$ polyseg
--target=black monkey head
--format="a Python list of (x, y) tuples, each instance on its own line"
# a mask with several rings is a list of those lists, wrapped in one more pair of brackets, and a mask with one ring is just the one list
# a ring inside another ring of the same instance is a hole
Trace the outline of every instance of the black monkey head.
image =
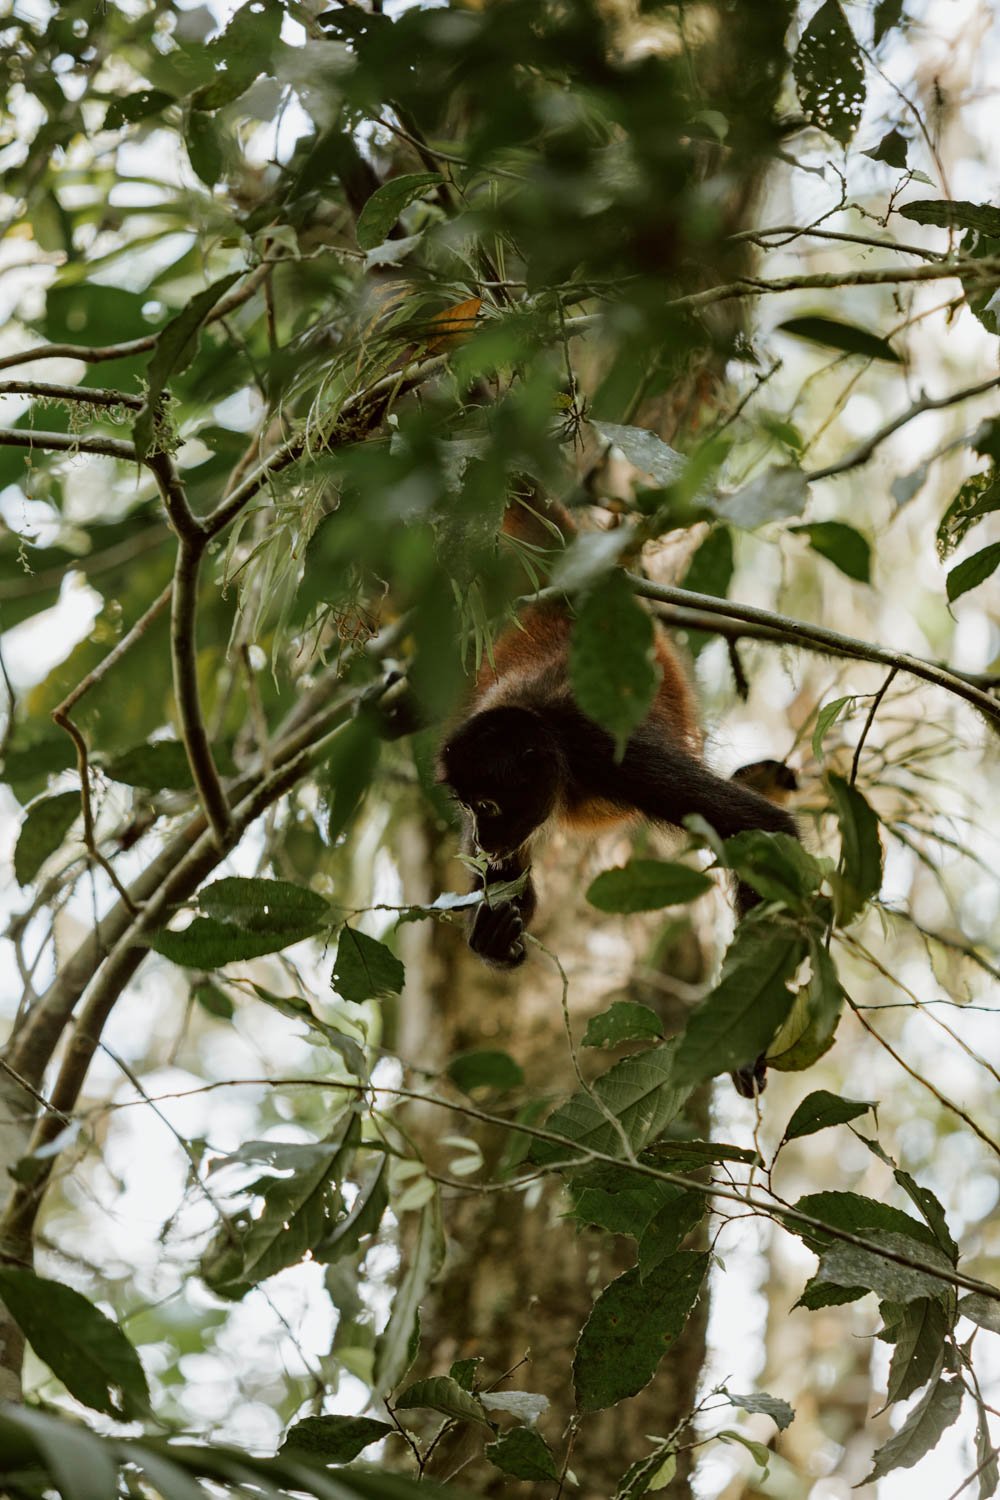
[(485, 853), (497, 859), (516, 850), (554, 811), (562, 784), (561, 758), (557, 742), (539, 714), (527, 709), (510, 707), (486, 710), (469, 718), (450, 736), (440, 750), (438, 779), (449, 787), (471, 814), (476, 845)]

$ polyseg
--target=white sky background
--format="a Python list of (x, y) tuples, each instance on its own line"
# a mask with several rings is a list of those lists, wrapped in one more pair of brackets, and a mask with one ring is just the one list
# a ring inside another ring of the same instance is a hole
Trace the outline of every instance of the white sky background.
[[(222, 1343), (228, 1357), (190, 1356), (185, 1364), (194, 1419), (214, 1418), (230, 1439), (265, 1448), (281, 1436), (271, 1407), (242, 1397), (235, 1372), (277, 1336), (273, 1304), (290, 1321), (309, 1359), (317, 1363), (329, 1347), (332, 1319), (317, 1267), (285, 1272), (235, 1310)], [(1000, 79), (1000, 41), (987, 0), (908, 0), (907, 13), (924, 21), (926, 40), (919, 52), (921, 70), (969, 87), (972, 99), (962, 104), (970, 150), (947, 163), (951, 196), (995, 202), (1000, 173), (995, 80)], [(156, 1240), (165, 1206), (181, 1197), (186, 1163), (162, 1122), (139, 1107), (120, 1117), (108, 1143), (108, 1167), (127, 1183), (123, 1197), (109, 1178), (106, 1197), (115, 1216), (90, 1215), (94, 1259), (133, 1264), (150, 1286), (177, 1277)], [(711, 1331), (715, 1374), (737, 1389), (753, 1390), (760, 1359), (758, 1331), (767, 1307), (758, 1287), (764, 1265), (745, 1224), (723, 1244), (727, 1273), (714, 1282)], [(6, 666), (19, 693), (41, 679), (91, 627), (98, 596), (78, 577), (69, 577), (58, 606), (8, 633), (4, 645)], [(910, 395), (924, 385), (935, 395), (995, 371), (998, 345), (967, 312), (949, 326), (942, 346), (939, 320), (931, 320), (913, 337), (917, 358)], [(290, 1074), (306, 1064), (310, 1052), (287, 1025), (259, 1007), (245, 1010), (224, 1041), (213, 1031), (205, 1046), (219, 1051), (219, 1073), (258, 1077), (277, 1067)], [(876, 1485), (877, 1500), (943, 1500), (972, 1468), (971, 1411), (967, 1400), (961, 1426), (950, 1431), (915, 1473), (903, 1470)], [(108, 1041), (128, 1057), (143, 1055), (151, 1017), (180, 1011), (182, 986), (165, 966), (149, 965), (116, 1015)], [(211, 1130), (213, 1147), (230, 1149), (255, 1131), (256, 1101), (234, 1090), (169, 1106), (170, 1121), (186, 1136)], [(6, 240), (0, 247), (0, 327), (56, 275), (30, 242)], [(959, 601), (952, 660), (967, 671), (983, 670), (997, 656), (1000, 640), (981, 593)], [(908, 426), (871, 468), (873, 487), (913, 467), (949, 428), (949, 413), (931, 413)], [(194, 181), (173, 136), (164, 133), (123, 150), (120, 160), (133, 172)], [(884, 577), (885, 624), (875, 634), (897, 646), (932, 655), (938, 648), (893, 601), (914, 583)], [(836, 181), (794, 172), (780, 187), (794, 194), (790, 214), (798, 223), (814, 219), (836, 198)], [(756, 757), (774, 730), (738, 714), (727, 721), (717, 757), (734, 765)], [(262, 128), (250, 149), (255, 160), (286, 156), (309, 120), (294, 101), (282, 114), (280, 135)], [(839, 421), (838, 447), (865, 436), (889, 416), (868, 393), (853, 395)], [(733, 1472), (748, 1472), (742, 1451), (717, 1448), (704, 1461), (699, 1481), (705, 1497), (717, 1496)], [(48, 510), (12, 488), (0, 495), (0, 514), (16, 531), (45, 530)], [(785, 339), (785, 370), (769, 391), (776, 407), (792, 395), (815, 356)], [(735, 591), (743, 600), (770, 602), (774, 556), (759, 573), (745, 566)], [(728, 1140), (747, 1138), (746, 1107), (725, 1091), (719, 1095), (720, 1131)], [(1000, 1396), (999, 1341), (981, 1332), (977, 1338), (978, 1368)], [(851, 155), (851, 195), (886, 185), (885, 169)], [(975, 1219), (996, 1197), (996, 1183), (977, 1175), (965, 1185), (968, 1217)], [(925, 546), (920, 553), (918, 587), (944, 599), (944, 570)], [(5, 787), (0, 790), (0, 854), (12, 852), (19, 813)], [(817, 486), (809, 518), (842, 515), (842, 491)], [(120, 1088), (120, 1073), (105, 1056), (95, 1066), (89, 1094)], [(847, 1482), (818, 1475), (808, 1500), (848, 1500)], [(190, 1086), (194, 1077), (174, 1068), (144, 1080), (152, 1093)], [(339, 1411), (360, 1409), (366, 1395), (363, 1385), (347, 1376), (334, 1403)], [(0, 965), (0, 1006), (10, 1014), (17, 998), (11, 964)], [(23, 898), (10, 877), (0, 888), (0, 918), (21, 907)], [(776, 298), (759, 309), (762, 328), (790, 316), (789, 304)], [(81, 500), (94, 479), (90, 463), (68, 458)], [(892, 92), (870, 75), (868, 119), (874, 117)], [(44, 378), (72, 381), (81, 373), (78, 364), (46, 362)], [(914, 80), (896, 74), (908, 51), (897, 46), (883, 65), (908, 93)], [(801, 241), (787, 257), (774, 256), (767, 270), (781, 275), (801, 264)], [(231, 868), (249, 874), (255, 865), (255, 840), (246, 840)], [(69, 908), (66, 925), (90, 922), (89, 904), (82, 894)], [(796, 145), (794, 154), (811, 166), (830, 156), (828, 142), (811, 151)], [(0, 397), (0, 425), (10, 423), (27, 403)], [(46, 14), (39, 0), (15, 0), (16, 14)], [(184, 1218), (185, 1233), (192, 1233), (206, 1211), (196, 1206)], [(852, 298), (861, 322), (873, 296), (864, 290)], [(131, 272), (141, 286), (150, 268), (139, 252)], [(907, 224), (903, 237), (938, 243), (934, 235)], [(856, 145), (875, 145), (879, 132), (864, 124)], [(783, 1495), (780, 1464), (763, 1492)], [(936, 176), (917, 146), (911, 148), (911, 163)], [(285, 1338), (280, 1357), (298, 1368), (298, 1354)], [(284, 39), (301, 42), (301, 28), (288, 21)], [(223, 21), (237, 6), (212, 4), (212, 12)], [(928, 510), (938, 515), (950, 496), (941, 492)], [(996, 1040), (987, 1034), (979, 1045), (996, 1057)], [(0, 353), (14, 346), (11, 335), (0, 332)], [(807, 1275), (813, 1258), (793, 1247)], [(191, 1301), (214, 1305), (194, 1284)], [(909, 128), (913, 122), (897, 101), (896, 116)], [(105, 279), (122, 285), (121, 262)], [(956, 1077), (951, 1090), (961, 1098), (962, 1078)], [(838, 1449), (816, 1459), (836, 1463)], [(316, 970), (320, 993), (329, 975)], [(759, 544), (754, 562), (769, 550)]]

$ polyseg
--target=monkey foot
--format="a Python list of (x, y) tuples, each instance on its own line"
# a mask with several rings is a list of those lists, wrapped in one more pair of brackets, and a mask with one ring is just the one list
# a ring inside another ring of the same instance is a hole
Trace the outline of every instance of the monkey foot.
[(513, 903), (503, 902), (491, 908), (483, 904), (477, 910), (469, 937), (469, 947), (484, 961), (498, 968), (514, 968), (523, 963), (526, 956), (526, 946), (523, 940), (524, 924), (520, 911)]

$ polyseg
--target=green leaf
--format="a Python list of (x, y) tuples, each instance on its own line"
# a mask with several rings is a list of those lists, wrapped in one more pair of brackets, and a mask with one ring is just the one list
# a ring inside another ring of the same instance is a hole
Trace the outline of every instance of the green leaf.
[[(816, 1278), (819, 1283), (830, 1282), (843, 1287), (864, 1286), (884, 1300), (903, 1303), (926, 1297), (944, 1298), (949, 1295), (948, 1283), (917, 1269), (883, 1258), (879, 1253), (844, 1243), (833, 1243), (821, 1256)], [(950, 1268), (949, 1259), (935, 1246), (918, 1245), (906, 1235), (884, 1232), (878, 1236), (877, 1245), (939, 1266), (943, 1271)]]
[(21, 824), (14, 852), (14, 872), (19, 885), (25, 886), (35, 878), (44, 862), (59, 847), (81, 811), (80, 792), (72, 791), (42, 798), (30, 805)]
[(822, 758), (822, 744), (827, 732), (843, 713), (846, 707), (853, 704), (855, 700), (853, 696), (849, 695), (838, 698), (823, 706), (818, 715), (811, 742), (812, 753), (817, 761)]
[(653, 623), (648, 613), (640, 606), (622, 572), (613, 572), (590, 591), (579, 606), (573, 630), (570, 658), (570, 677), (573, 694), (581, 710), (614, 735), (618, 754), (622, 755), (630, 733), (643, 721), (651, 705), (661, 676), (653, 656)]
[(602, 1410), (641, 1390), (652, 1377), (664, 1353), (677, 1339), (698, 1297), (709, 1262), (709, 1255), (680, 1251), (665, 1260), (643, 1281), (635, 1267), (607, 1286), (596, 1301), (578, 1341), (572, 1366), (578, 1408), (584, 1412)]
[(863, 357), (897, 364), (901, 362), (900, 357), (886, 340), (862, 327), (820, 315), (809, 315), (787, 320), (779, 325), (777, 330), (820, 345)]
[(411, 1385), (396, 1398), (394, 1404), (397, 1410), (420, 1408), (433, 1410), (450, 1419), (475, 1422), (489, 1428), (490, 1424), (478, 1399), (464, 1389), (452, 1378), (440, 1376), (419, 1381)]
[[(107, 1441), (70, 1419), (54, 1417), (33, 1409), (5, 1401), (0, 1409), (0, 1451), (14, 1460), (6, 1467), (26, 1467), (36, 1453), (54, 1484), (60, 1500), (108, 1500), (119, 1493), (117, 1481), (118, 1463)], [(33, 1495), (41, 1491), (30, 1490), (24, 1493)]]
[[(580, 1224), (603, 1229), (610, 1233), (640, 1239), (661, 1209), (674, 1203), (683, 1193), (683, 1189), (652, 1179), (640, 1177), (622, 1168), (594, 1164), (573, 1175), (569, 1185), (573, 1206), (573, 1217)], [(663, 1254), (672, 1253), (680, 1243), (679, 1237)]]
[(225, 877), (203, 887), (198, 896), (199, 907), (210, 916), (220, 921), (233, 924), (247, 931), (258, 933), (317, 932), (330, 920), (330, 906), (324, 898), (307, 887), (283, 880), (237, 877)]
[(394, 1430), (392, 1425), (372, 1418), (337, 1415), (312, 1416), (296, 1423), (290, 1428), (279, 1452), (283, 1455), (306, 1455), (322, 1463), (339, 1464), (350, 1462), (365, 1448)]
[(448, 1063), (447, 1074), (459, 1088), (469, 1094), (478, 1087), (486, 1087), (497, 1090), (508, 1090), (520, 1087), (524, 1082), (523, 1070), (509, 1054), (500, 1050), (474, 1050), (457, 1055)]
[(903, 0), (877, 0), (874, 21), (874, 42), (877, 47), (888, 31), (896, 27), (902, 18), (903, 10)]
[(762, 1054), (790, 1010), (795, 996), (788, 985), (807, 948), (800, 931), (783, 921), (757, 917), (742, 922), (728, 950), (718, 984), (693, 1012), (681, 1037), (676, 1062), (677, 1077), (691, 1084), (751, 1063)]
[[(682, 587), (691, 591), (720, 598), (728, 597), (734, 570), (733, 532), (726, 526), (718, 525), (712, 528), (694, 554), (680, 582)], [(714, 638), (710, 632), (688, 629), (686, 633), (689, 652), (696, 658), (705, 645)]]
[(363, 803), (372, 781), (380, 758), (381, 744), (372, 717), (365, 715), (347, 723), (336, 737), (320, 774), (320, 780), (330, 809), (327, 832), (332, 844), (347, 830)]
[[(157, 343), (146, 370), (146, 400), (133, 425), (133, 437), (139, 458), (143, 460), (153, 446), (156, 420), (161, 396), (171, 375), (183, 371), (195, 356), (199, 331), (218, 302), (242, 273), (232, 272), (216, 281), (191, 298), (183, 310), (167, 323), (157, 336)], [(248, 11), (263, 0), (252, 0), (243, 10)]]
[(229, 996), (208, 980), (191, 987), (191, 999), (208, 1014), (225, 1021), (231, 1021), (235, 1013), (235, 1006)]
[(698, 1191), (675, 1188), (669, 1200), (650, 1220), (643, 1231), (638, 1243), (638, 1267), (641, 1279), (645, 1281), (669, 1257), (676, 1253), (684, 1238), (704, 1217), (708, 1204), (706, 1196)]
[(1000, 1483), (1000, 1471), (997, 1460), (997, 1451), (992, 1441), (989, 1426), (987, 1410), (977, 1391), (975, 1395), (977, 1410), (976, 1441), (976, 1460), (978, 1468), (979, 1488), (979, 1500), (991, 1500)]
[(316, 930), (314, 926), (282, 932), (252, 932), (228, 923), (209, 918), (197, 917), (182, 932), (163, 929), (147, 935), (146, 940), (152, 949), (171, 961), (183, 966), (210, 970), (222, 967), (228, 963), (243, 960), (278, 951), (310, 935)]
[[(919, 1241), (922, 1246), (936, 1247), (936, 1237), (928, 1227), (905, 1212), (883, 1202), (850, 1192), (829, 1191), (806, 1195), (794, 1205), (798, 1210), (829, 1225), (878, 1242), (884, 1231)], [(834, 1242), (821, 1231), (801, 1227), (789, 1219), (788, 1228), (800, 1237), (816, 1252)]]
[(604, 440), (618, 448), (635, 468), (650, 476), (657, 486), (668, 487), (676, 483), (683, 475), (688, 466), (688, 459), (665, 443), (659, 436), (648, 429), (605, 422), (593, 421), (591, 425)]
[(895, 168), (905, 170), (907, 165), (908, 142), (898, 129), (894, 128), (882, 136), (877, 145), (861, 153), (876, 161), (881, 161)]
[(833, 1094), (825, 1090), (818, 1090), (808, 1095), (795, 1110), (785, 1129), (783, 1140), (791, 1140), (804, 1137), (823, 1129), (848, 1121), (876, 1108), (875, 1103), (850, 1100)]
[(948, 602), (952, 603), (964, 594), (976, 587), (992, 575), (1000, 565), (1000, 542), (996, 542), (984, 548), (959, 564), (948, 573), (946, 583)]
[(457, 1382), (463, 1390), (472, 1391), (474, 1387), (477, 1371), (483, 1360), (483, 1356), (475, 1356), (453, 1362), (449, 1372), (451, 1378)]
[(269, 71), (273, 52), (279, 40), (283, 11), (277, 0), (251, 0), (234, 12), (223, 33), (211, 41), (205, 50), (216, 72), (214, 80), (197, 89), (191, 96), (192, 109), (215, 110), (239, 98), (263, 71)]
[(381, 1156), (373, 1172), (360, 1187), (349, 1210), (312, 1249), (313, 1259), (331, 1266), (346, 1256), (354, 1255), (363, 1240), (378, 1230), (388, 1204), (386, 1157)]
[(246, 1290), (291, 1265), (297, 1264), (327, 1234), (340, 1200), (336, 1185), (353, 1159), (357, 1141), (357, 1119), (353, 1113), (345, 1116), (334, 1139), (314, 1143), (251, 1142), (213, 1164), (213, 1168), (251, 1163), (262, 1167), (266, 1174), (253, 1183), (253, 1194), (264, 1202), (256, 1218), (230, 1219), (204, 1253), (199, 1272), (212, 1291), (223, 1297), (242, 1297)]
[(916, 1182), (910, 1174), (894, 1166), (894, 1178), (907, 1194), (933, 1232), (936, 1243), (954, 1265), (958, 1263), (960, 1252), (949, 1230), (943, 1206), (931, 1190)]
[[(547, 1118), (546, 1129), (563, 1136), (583, 1149), (621, 1156), (623, 1149), (621, 1135), (607, 1115), (608, 1111), (617, 1119), (634, 1152), (656, 1138), (681, 1111), (690, 1093), (690, 1085), (678, 1083), (674, 1071), (675, 1041), (625, 1058), (614, 1066), (592, 1084), (592, 1092), (579, 1091)], [(571, 1154), (569, 1147), (537, 1141), (532, 1154), (540, 1162), (560, 1160)]]
[(184, 138), (190, 163), (197, 176), (207, 187), (212, 188), (223, 174), (224, 153), (216, 120), (198, 108), (187, 111), (184, 129)]
[(839, 891), (838, 918), (845, 925), (859, 912), (869, 898), (877, 894), (881, 887), (883, 853), (879, 835), (877, 817), (860, 791), (841, 776), (830, 773), (827, 779), (841, 832), (845, 890)]
[(346, 925), (341, 931), (333, 971), (333, 985), (339, 995), (346, 1000), (360, 1003), (373, 998), (387, 998), (401, 993), (405, 980), (405, 968), (385, 945), (356, 929)]
[(854, 528), (841, 522), (828, 521), (790, 527), (790, 532), (806, 535), (813, 550), (830, 561), (847, 576), (859, 582), (870, 583), (871, 547), (866, 538)]
[(593, 1047), (616, 1046), (626, 1041), (642, 1039), (659, 1038), (662, 1034), (663, 1024), (655, 1012), (647, 1006), (636, 1002), (615, 1001), (609, 1009), (589, 1019), (582, 1042), (582, 1046)]
[(403, 1274), (394, 1298), (387, 1325), (377, 1341), (374, 1374), (374, 1392), (384, 1397), (393, 1390), (413, 1362), (419, 1340), (419, 1309), (429, 1288), (444, 1264), (445, 1246), (439, 1194), (435, 1193), (419, 1211), (419, 1231), (409, 1240), (409, 1251)]
[(444, 180), (437, 171), (399, 175), (378, 188), (368, 199), (358, 218), (356, 228), (357, 243), (362, 250), (370, 250), (381, 244), (398, 221), (404, 209), (430, 186), (439, 184)]
[(488, 1460), (504, 1473), (519, 1479), (542, 1481), (558, 1481), (559, 1475), (553, 1454), (541, 1436), (531, 1428), (520, 1426), (507, 1432), (495, 1442), (486, 1445), (484, 1453)]
[(71, 1287), (36, 1275), (28, 1270), (0, 1267), (0, 1296), (36, 1354), (75, 1397), (89, 1408), (123, 1420), (137, 1418), (149, 1413), (149, 1393), (144, 1372), (135, 1350), (117, 1324)]
[(795, 83), (803, 109), (812, 122), (846, 148), (859, 124), (865, 100), (864, 60), (838, 0), (825, 0), (813, 16), (801, 38), (793, 60)]
[(770, 1416), (780, 1431), (789, 1427), (794, 1419), (795, 1411), (787, 1401), (762, 1392), (745, 1395), (738, 1395), (726, 1390), (722, 1393), (731, 1404), (747, 1412), (756, 1414), (761, 1413)]
[(598, 875), (587, 890), (586, 897), (591, 904), (605, 912), (628, 913), (653, 910), (692, 901), (712, 888), (712, 879), (704, 873), (679, 863), (648, 859), (631, 860), (626, 866), (605, 871)]
[(135, 123), (151, 115), (159, 113), (175, 101), (173, 96), (163, 90), (147, 88), (132, 92), (112, 102), (108, 107), (103, 124), (104, 130), (116, 130), (127, 124)]
[(936, 538), (938, 556), (943, 561), (953, 552), (973, 526), (986, 516), (1000, 510), (1000, 481), (994, 468), (985, 473), (974, 475), (964, 482), (947, 508), (937, 529)]
[(766, 1051), (768, 1066), (781, 1071), (800, 1071), (813, 1065), (831, 1046), (846, 999), (833, 961), (824, 945), (810, 936), (809, 955), (812, 973), (809, 982), (795, 997), (791, 1011)]
[(866, 1485), (898, 1468), (911, 1468), (936, 1447), (944, 1431), (957, 1420), (962, 1403), (963, 1387), (960, 1380), (943, 1378), (932, 1386), (912, 1411), (899, 1431), (875, 1453), (872, 1471), (862, 1483)]
[(102, 767), (109, 778), (123, 784), (150, 790), (189, 790), (194, 786), (186, 751), (183, 744), (176, 740), (160, 740), (135, 746), (113, 757)]
[(968, 1293), (958, 1301), (958, 1313), (993, 1333), (1000, 1334), (1000, 1295), (994, 1300), (981, 1293)]
[(792, 835), (751, 829), (736, 835), (724, 842), (725, 864), (766, 900), (780, 901), (798, 908), (811, 901), (823, 880), (823, 869)]
[(988, 204), (982, 205), (963, 200), (942, 200), (915, 200), (899, 206), (898, 211), (902, 217), (916, 223), (938, 227), (967, 229), (994, 238), (1000, 238), (1000, 208)]
[(927, 1382), (939, 1369), (945, 1349), (945, 1341), (950, 1329), (950, 1320), (939, 1297), (916, 1298), (902, 1306), (898, 1323), (894, 1324), (895, 1344), (889, 1370), (886, 1404), (906, 1399)]
[(367, 1075), (364, 1050), (355, 1038), (322, 1019), (305, 998), (295, 995), (281, 996), (255, 983), (251, 987), (262, 1002), (290, 1019), (303, 1022), (311, 1039), (340, 1053), (350, 1071), (360, 1078)]
[(808, 498), (809, 488), (804, 472), (796, 465), (769, 465), (765, 470), (724, 500), (724, 510), (726, 519), (742, 529), (753, 530), (767, 523), (801, 514)]

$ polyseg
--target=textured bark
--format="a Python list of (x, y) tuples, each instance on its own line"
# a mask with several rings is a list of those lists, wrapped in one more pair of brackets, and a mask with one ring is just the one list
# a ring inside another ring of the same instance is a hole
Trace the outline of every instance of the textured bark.
[[(559, 1182), (545, 1179), (518, 1193), (445, 1193), (445, 1220), (449, 1243), (446, 1271), (423, 1311), (421, 1356), (415, 1375), (446, 1374), (453, 1360), (481, 1355), (480, 1384), (487, 1386), (516, 1364), (521, 1367), (501, 1388), (539, 1391), (552, 1405), (538, 1427), (561, 1460), (574, 1407), (572, 1364), (575, 1342), (599, 1290), (636, 1262), (633, 1241), (578, 1229), (563, 1216), (569, 1206)], [(467, 1047), (509, 1050), (525, 1071), (527, 1097), (564, 1097), (577, 1087), (564, 1027), (559, 977), (543, 954), (535, 953), (514, 975), (497, 975), (469, 954), (460, 931), (427, 924), (409, 929), (406, 939), (407, 1000), (400, 1018), (398, 1048), (406, 1060), (434, 1071)], [(567, 966), (574, 1034), (580, 1038), (585, 1017), (627, 992), (633, 956), (649, 937), (649, 920), (600, 917), (584, 905), (581, 892), (595, 871), (625, 854), (625, 841), (608, 841), (583, 851), (560, 839), (541, 860), (539, 935)], [(616, 1407), (583, 1420), (570, 1457), (582, 1500), (607, 1500), (629, 1463), (649, 1451), (648, 1435), (666, 1435), (694, 1403), (703, 1358), (707, 1301), (707, 1294), (646, 1391)], [(411, 824), (399, 843), (407, 900), (418, 900), (457, 883), (459, 872), (444, 857), (434, 831)], [(463, 1429), (436, 1449), (431, 1469), (440, 1478), (460, 1470), (462, 1483), (481, 1496), (500, 1494), (509, 1483), (481, 1457), (482, 1438)], [(448, 1131), (475, 1136), (492, 1166), (505, 1145), (496, 1132), (451, 1121), (444, 1127), (438, 1111), (409, 1111), (406, 1123), (430, 1161), (446, 1173), (449, 1154), (439, 1140)], [(604, 1071), (613, 1059), (584, 1051), (579, 1059), (587, 1077)], [(680, 1500), (689, 1493), (684, 1453), (671, 1493)], [(520, 1494), (552, 1496), (551, 1484), (520, 1484)], [(707, 1095), (698, 1102), (697, 1133), (707, 1129)], [(650, 989), (641, 997), (663, 1013), (663, 992)], [(686, 959), (702, 963), (696, 940)]]

